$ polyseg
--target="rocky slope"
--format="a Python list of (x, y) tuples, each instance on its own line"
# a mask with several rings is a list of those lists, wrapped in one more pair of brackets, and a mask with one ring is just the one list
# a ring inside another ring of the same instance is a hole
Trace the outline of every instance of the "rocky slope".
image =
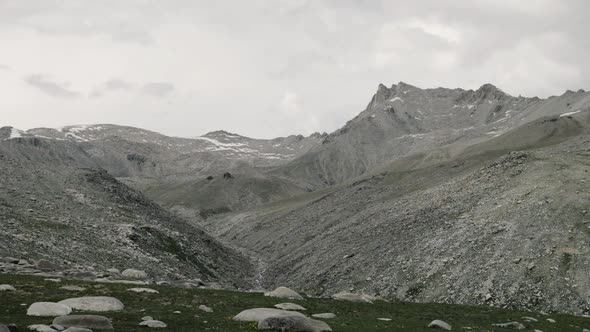
[(148, 271), (152, 278), (167, 279), (186, 279), (199, 277), (204, 280), (219, 282), (229, 287), (248, 287), (252, 273), (249, 260), (236, 251), (221, 244), (198, 227), (178, 218), (119, 181), (98, 166), (93, 157), (76, 143), (31, 137), (23, 137), (0, 142), (0, 240), (0, 256), (21, 258), (29, 260), (46, 259), (68, 269), (74, 269), (104, 271), (109, 268), (137, 268)]
[(590, 262), (588, 258), (590, 182), (590, 111), (540, 118), (490, 140), (470, 147), (452, 147), (409, 156), (364, 176), (327, 189), (244, 212), (208, 220), (208, 227), (224, 240), (252, 251), (265, 261), (261, 280), (265, 286), (287, 285), (317, 295), (329, 295), (345, 290), (410, 301), (483, 304), (514, 308), (529, 308), (590, 313), (590, 287), (586, 275)]

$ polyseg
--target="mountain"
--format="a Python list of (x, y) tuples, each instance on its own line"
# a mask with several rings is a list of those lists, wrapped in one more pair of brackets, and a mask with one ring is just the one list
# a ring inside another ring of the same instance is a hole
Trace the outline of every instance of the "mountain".
[[(281, 165), (306, 152), (327, 135), (317, 133), (307, 137), (295, 135), (267, 140), (250, 138), (222, 131), (212, 132), (202, 136), (191, 138), (171, 137), (143, 129), (106, 124), (70, 126), (56, 129), (38, 128), (23, 131), (8, 127), (0, 128), (0, 140), (28, 137), (75, 143), (93, 160), (96, 167), (101, 167), (117, 178), (186, 217), (199, 219), (213, 211), (229, 211), (280, 199), (305, 192), (309, 189), (293, 180), (281, 178), (258, 169)], [(233, 174), (231, 181), (220, 181), (227, 172)]]
[(0, 230), (0, 257), (22, 257), (31, 260), (45, 259), (59, 264), (65, 269), (78, 268), (87, 271), (105, 272), (108, 268), (138, 268), (146, 271), (155, 279), (186, 279), (198, 277), (210, 282), (216, 282), (233, 287), (246, 287), (251, 283), (250, 260), (238, 252), (225, 246), (207, 234), (199, 227), (175, 216), (147, 199), (140, 193), (119, 182), (105, 171), (98, 168), (92, 158), (75, 143), (27, 137), (0, 142), (0, 221), (3, 226)]
[(477, 90), (447, 89), (443, 88), (429, 89), (420, 89), (405, 83), (401, 82), (389, 88), (381, 84), (364, 111), (350, 121), (345, 126), (324, 138), (321, 145), (314, 146), (308, 153), (296, 158), (276, 171), (284, 176), (306, 180), (310, 186), (321, 187), (333, 185), (362, 174), (385, 162), (395, 160), (407, 155), (425, 152), (440, 147), (451, 144), (466, 146), (481, 141), (487, 140), (506, 132), (515, 127), (542, 117), (580, 110), (590, 107), (590, 94), (581, 90), (577, 92), (568, 92), (561, 96), (545, 99), (517, 97), (510, 96), (491, 84), (485, 84)]
[[(142, 129), (109, 125), (70, 126), (58, 129), (41, 128), (24, 131), (8, 127), (0, 128), (0, 152), (9, 162), (2, 162), (5, 186), (12, 189), (0, 203), (3, 216), (15, 215), (6, 238), (16, 237), (20, 228), (25, 236), (12, 246), (6, 240), (0, 250), (38, 257), (56, 257), (72, 262), (75, 258), (61, 249), (58, 239), (64, 239), (80, 250), (79, 264), (97, 259), (101, 268), (108, 263), (92, 255), (96, 243), (112, 252), (107, 261), (135, 258), (153, 274), (195, 276), (241, 287), (252, 285), (268, 288), (284, 285), (323, 297), (343, 291), (363, 292), (393, 300), (479, 304), (513, 308), (590, 313), (590, 287), (586, 275), (590, 262), (587, 258), (589, 185), (590, 93), (581, 90), (543, 99), (512, 96), (488, 83), (475, 90), (438, 88), (423, 89), (401, 82), (390, 87), (381, 84), (365, 109), (334, 133), (260, 140), (220, 131), (193, 138), (170, 137)], [(44, 236), (47, 228), (61, 235), (38, 248), (29, 249)], [(73, 221), (62, 227), (51, 222), (63, 215)], [(78, 236), (94, 229), (100, 229), (97, 238)], [(130, 234), (133, 244), (112, 234)], [(107, 219), (102, 211), (114, 211)]]
[(590, 110), (543, 117), (451, 155), (442, 148), (401, 158), (364, 175), (316, 192), (233, 214), (220, 216), (205, 221), (209, 230), (226, 242), (248, 250), (261, 259), (261, 281), (266, 288), (285, 285), (319, 296), (348, 291), (370, 294), (394, 300), (492, 305), (502, 307), (580, 313), (590, 312), (590, 285), (587, 279), (588, 259), (590, 179)]

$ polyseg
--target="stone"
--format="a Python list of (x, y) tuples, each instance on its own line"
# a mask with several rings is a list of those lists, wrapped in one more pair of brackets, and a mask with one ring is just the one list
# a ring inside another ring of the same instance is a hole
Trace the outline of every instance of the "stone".
[(46, 281), (58, 283), (62, 282), (63, 281), (59, 278), (45, 278), (44, 280)]
[(336, 315), (333, 313), (319, 313), (317, 314), (312, 314), (312, 317), (316, 318), (325, 319), (331, 319), (336, 318)]
[(348, 292), (343, 292), (335, 294), (332, 297), (337, 300), (341, 300), (353, 302), (368, 303), (373, 303), (373, 301), (363, 294), (356, 294)]
[(254, 322), (258, 322), (267, 318), (272, 317), (290, 316), (294, 316), (307, 317), (299, 312), (293, 311), (288, 311), (279, 309), (265, 308), (255, 308), (242, 311), (238, 315), (234, 316), (233, 320), (240, 321)]
[(199, 310), (210, 313), (213, 312), (213, 309), (205, 305), (201, 305), (197, 308), (199, 308)]
[(153, 289), (147, 288), (129, 288), (128, 291), (130, 291), (138, 293), (148, 293), (157, 294), (160, 292), (158, 291)]
[(382, 321), (392, 321), (392, 319), (390, 318), (377, 318), (377, 320)]
[(154, 320), (153, 319), (153, 317), (149, 316), (144, 316), (143, 318), (142, 316), (142, 321)]
[(86, 297), (72, 298), (68, 299), (58, 302), (58, 303), (66, 305), (76, 310), (87, 311), (99, 312), (112, 311), (119, 311), (124, 309), (123, 303), (117, 299), (113, 297), (99, 296), (93, 297)]
[(292, 299), (303, 300), (303, 297), (296, 292), (286, 287), (281, 286), (270, 292), (265, 293), (264, 295), (270, 297), (281, 298)]
[(430, 328), (440, 329), (449, 331), (452, 330), (452, 326), (447, 323), (441, 320), (434, 320), (427, 326)]
[(286, 310), (307, 310), (302, 306), (297, 304), (291, 303), (282, 303), (274, 305), (275, 308)]
[(39, 270), (44, 271), (58, 271), (62, 269), (61, 266), (60, 266), (49, 261), (44, 259), (40, 259), (34, 263), (35, 267)]
[(158, 320), (147, 320), (139, 323), (140, 326), (146, 326), (152, 328), (166, 328), (167, 326), (168, 325), (163, 322)]
[(121, 273), (119, 269), (115, 268), (110, 268), (106, 270), (109, 274), (114, 275), (120, 275)]
[(492, 326), (510, 329), (522, 330), (525, 329), (525, 326), (519, 322), (514, 321), (516, 322), (512, 322), (502, 323), (492, 324)]
[(4, 324), (0, 324), (0, 332), (10, 332), (9, 328), (5, 325)]
[(76, 327), (70, 327), (63, 331), (64, 332), (94, 332), (91, 330), (86, 328)]
[(27, 310), (27, 315), (30, 316), (53, 317), (61, 316), (71, 314), (72, 308), (66, 305), (58, 303), (50, 302), (37, 302), (32, 304), (31, 304)]
[(30, 331), (37, 332), (56, 332), (58, 331), (54, 329), (47, 325), (41, 324), (35, 324), (27, 327)]
[(524, 316), (523, 315), (522, 319), (527, 322), (538, 322), (538, 319), (532, 317)]
[(148, 278), (148, 276), (146, 272), (141, 270), (131, 269), (126, 269), (121, 273), (122, 277), (127, 278), (125, 279), (140, 280), (144, 280)]
[(95, 315), (67, 315), (65, 316), (56, 317), (53, 321), (53, 324), (58, 325), (64, 326), (65, 328), (76, 327), (84, 328), (88, 329), (107, 330), (114, 330), (110, 320), (107, 317)]
[(556, 323), (556, 320), (555, 320), (551, 318), (547, 318), (546, 320), (551, 323)]
[(63, 286), (59, 288), (62, 289), (70, 291), (85, 291), (86, 289), (86, 288), (78, 286), (72, 285), (65, 285), (67, 286)]
[(1, 286), (0, 284), (0, 292), (3, 291), (16, 291), (15, 287), (11, 285), (6, 284), (2, 284)]
[(258, 330), (268, 330), (268, 329), (284, 331), (315, 332), (331, 331), (333, 330), (325, 322), (311, 319), (306, 317), (296, 316), (279, 316), (277, 317), (268, 317), (258, 322)]

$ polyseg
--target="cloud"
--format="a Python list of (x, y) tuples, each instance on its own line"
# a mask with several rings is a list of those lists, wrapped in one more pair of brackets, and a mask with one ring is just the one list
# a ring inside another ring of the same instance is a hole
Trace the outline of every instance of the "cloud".
[(60, 82), (52, 80), (51, 78), (45, 75), (41, 74), (35, 74), (29, 76), (25, 78), (25, 82), (37, 88), (45, 93), (55, 97), (62, 98), (75, 98), (80, 96), (81, 94), (69, 88), (70, 84), (67, 82)]
[(150, 82), (152, 83), (147, 83), (143, 85), (141, 89), (142, 93), (148, 95), (156, 97), (164, 97), (170, 95), (176, 89), (172, 83), (164, 82)]
[(103, 83), (98, 87), (94, 88), (90, 94), (91, 97), (101, 97), (111, 92), (127, 92), (131, 91), (135, 89), (135, 84), (118, 78), (113, 78), (115, 79), (110, 79)]
[(0, 70), (11, 71), (12, 69), (12, 68), (6, 65), (0, 64)]

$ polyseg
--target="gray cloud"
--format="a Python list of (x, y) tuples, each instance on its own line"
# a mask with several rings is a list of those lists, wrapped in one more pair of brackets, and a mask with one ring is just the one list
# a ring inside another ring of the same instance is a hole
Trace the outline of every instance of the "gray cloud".
[(174, 85), (170, 83), (164, 82), (150, 82), (152, 83), (147, 83), (143, 85), (141, 89), (142, 93), (156, 97), (164, 97), (170, 95), (175, 89)]
[(69, 89), (70, 84), (66, 82), (61, 82), (55, 81), (48, 77), (42, 74), (35, 74), (29, 76), (25, 78), (25, 82), (52, 96), (60, 98), (74, 98), (80, 95), (78, 92)]
[(118, 78), (113, 78), (115, 79), (110, 79), (105, 82), (98, 87), (94, 88), (90, 94), (91, 97), (102, 97), (107, 94), (111, 92), (127, 92), (131, 91), (135, 89), (135, 84)]

